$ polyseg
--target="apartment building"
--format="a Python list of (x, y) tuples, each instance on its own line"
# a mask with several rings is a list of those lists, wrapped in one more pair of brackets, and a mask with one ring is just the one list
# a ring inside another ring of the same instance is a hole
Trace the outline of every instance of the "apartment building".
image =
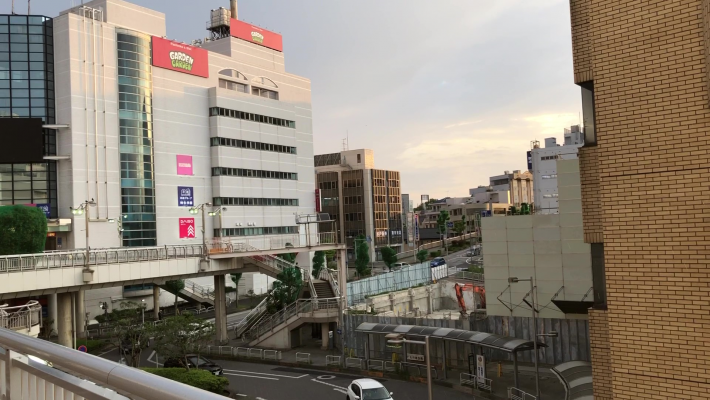
[(531, 172), (533, 176), (533, 185), (535, 214), (559, 214), (559, 195), (557, 161), (577, 159), (578, 155), (578, 148), (583, 145), (583, 138), (580, 126), (573, 126), (569, 129), (565, 128), (563, 145), (559, 145), (554, 137), (545, 139), (543, 149), (538, 142), (533, 142), (533, 148), (529, 153)]
[(527, 171), (513, 170), (515, 171), (505, 171), (503, 175), (491, 176), (489, 179), (489, 185), (480, 186), (469, 190), (469, 193), (476, 203), (508, 203), (519, 206), (523, 203), (532, 203), (534, 198), (533, 193), (533, 176), (531, 172)]
[(581, 87), (584, 118), (584, 146), (579, 150), (585, 242), (591, 244), (596, 304), (590, 312), (590, 331), (595, 399), (667, 399), (708, 398), (710, 366), (708, 332), (710, 328), (708, 264), (707, 257), (710, 232), (707, 228), (707, 204), (710, 194), (705, 176), (710, 158), (707, 134), (710, 129), (710, 58), (710, 17), (707, 0), (666, 1), (572, 0), (570, 4), (574, 63), (574, 82)]
[(400, 172), (375, 169), (374, 152), (368, 148), (315, 156), (316, 186), (322, 212), (328, 213), (336, 222), (338, 232), (342, 242), (347, 243), (349, 259), (354, 259), (354, 241), (357, 236), (364, 235), (370, 246), (371, 259), (380, 259), (379, 248), (390, 246), (400, 251), (404, 241)]

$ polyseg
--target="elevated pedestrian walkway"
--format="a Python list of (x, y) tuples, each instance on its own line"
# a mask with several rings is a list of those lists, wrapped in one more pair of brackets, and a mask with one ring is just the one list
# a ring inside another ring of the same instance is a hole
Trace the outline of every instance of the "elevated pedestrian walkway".
[(41, 319), (42, 307), (38, 302), (33, 300), (22, 306), (10, 307), (6, 305), (0, 305), (0, 328), (6, 329), (34, 337), (38, 337), (41, 326)]

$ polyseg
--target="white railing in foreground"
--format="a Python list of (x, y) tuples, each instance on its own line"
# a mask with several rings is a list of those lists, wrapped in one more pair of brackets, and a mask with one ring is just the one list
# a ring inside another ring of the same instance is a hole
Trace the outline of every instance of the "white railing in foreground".
[(42, 306), (36, 301), (33, 300), (24, 305), (13, 307), (0, 307), (0, 328), (12, 329), (13, 330), (30, 329), (41, 324), (41, 318)]
[(0, 398), (9, 400), (46, 399), (59, 397), (44, 397), (45, 394), (61, 394), (63, 399), (78, 398), (105, 400), (130, 399), (191, 400), (195, 399), (208, 400), (221, 400), (223, 396), (192, 387), (123, 365), (42, 340), (0, 328), (0, 373)]

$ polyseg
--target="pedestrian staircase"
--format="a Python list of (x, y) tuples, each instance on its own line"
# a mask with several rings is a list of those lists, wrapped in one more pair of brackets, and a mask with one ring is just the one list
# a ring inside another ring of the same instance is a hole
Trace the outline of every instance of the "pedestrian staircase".
[[(191, 280), (185, 280), (185, 287), (177, 295), (184, 300), (193, 303), (198, 303), (207, 307), (214, 306), (214, 299), (215, 301), (214, 290), (212, 287), (202, 286)], [(170, 292), (166, 285), (161, 285), (160, 288), (166, 291)]]
[(316, 298), (324, 298), (322, 299), (332, 298), (336, 297), (331, 286), (329, 282), (321, 280), (314, 280), (313, 285), (315, 289)]
[(7, 307), (7, 305), (0, 305), (0, 328), (7, 329), (37, 338), (40, 332), (42, 307), (38, 302), (33, 300), (22, 306), (12, 307)]

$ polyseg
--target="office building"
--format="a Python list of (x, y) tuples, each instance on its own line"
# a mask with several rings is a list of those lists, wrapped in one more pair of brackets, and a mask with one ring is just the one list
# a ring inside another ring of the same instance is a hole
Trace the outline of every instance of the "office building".
[(342, 243), (347, 243), (349, 259), (354, 259), (354, 241), (357, 236), (364, 235), (370, 247), (372, 261), (381, 258), (379, 251), (382, 247), (392, 247), (400, 253), (403, 244), (402, 201), (400, 175), (399, 171), (392, 171), (375, 169), (374, 152), (368, 148), (314, 156), (317, 188), (319, 194), (321, 210), (336, 221), (338, 233)]
[(708, 332), (710, 326), (707, 248), (710, 242), (707, 218), (708, 183), (705, 177), (710, 153), (706, 135), (710, 129), (709, 85), (710, 19), (707, 0), (670, 1), (572, 0), (570, 4), (574, 63), (574, 82), (581, 87), (584, 127), (584, 146), (579, 151), (585, 243), (591, 243), (596, 305), (589, 313), (595, 399), (663, 399), (708, 398), (710, 387), (707, 377), (710, 370)]
[(529, 204), (533, 202), (533, 175), (528, 171), (513, 170), (515, 171), (505, 171), (503, 175), (490, 176), (488, 186), (481, 186), (469, 190), (469, 193), (475, 203), (509, 203), (516, 206), (520, 206), (523, 202)]
[(579, 126), (573, 126), (569, 129), (564, 129), (564, 141), (562, 146), (558, 145), (554, 137), (545, 139), (545, 146), (541, 148), (539, 142), (533, 142), (533, 147), (529, 153), (530, 162), (532, 168), (530, 171), (533, 176), (533, 185), (535, 212), (537, 214), (557, 214), (559, 211), (559, 199), (558, 180), (557, 161), (577, 159), (578, 148), (583, 145), (583, 137)]

